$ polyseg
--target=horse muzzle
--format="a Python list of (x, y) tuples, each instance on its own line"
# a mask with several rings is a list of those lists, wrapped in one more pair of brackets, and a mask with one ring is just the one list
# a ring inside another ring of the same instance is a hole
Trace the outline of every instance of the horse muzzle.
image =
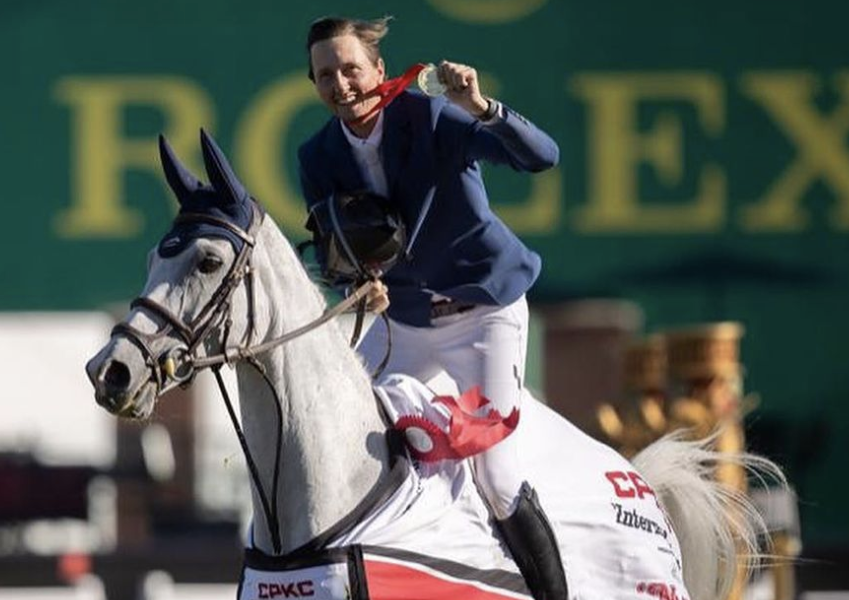
[(158, 391), (158, 386), (153, 375), (139, 354), (125, 351), (122, 345), (113, 340), (86, 364), (86, 373), (94, 388), (96, 402), (110, 413), (127, 418), (146, 418), (152, 411)]

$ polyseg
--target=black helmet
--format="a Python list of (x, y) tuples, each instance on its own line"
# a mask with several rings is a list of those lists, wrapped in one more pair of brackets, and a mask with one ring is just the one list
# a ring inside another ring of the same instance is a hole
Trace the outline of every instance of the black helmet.
[(399, 212), (390, 200), (382, 196), (367, 191), (354, 193), (337, 193), (326, 202), (316, 205), (310, 213), (306, 226), (312, 231), (324, 275), (332, 283), (349, 283), (359, 278), (378, 276), (392, 268), (405, 251), (406, 241), (406, 228)]

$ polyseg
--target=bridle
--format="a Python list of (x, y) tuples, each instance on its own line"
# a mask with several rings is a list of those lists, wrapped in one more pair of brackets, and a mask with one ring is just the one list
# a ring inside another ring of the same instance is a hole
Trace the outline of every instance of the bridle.
[[(226, 275), (210, 299), (191, 322), (187, 323), (161, 304), (147, 297), (139, 296), (130, 303), (131, 309), (142, 308), (165, 321), (165, 327), (152, 334), (146, 333), (125, 322), (117, 324), (112, 331), (112, 335), (122, 335), (139, 348), (157, 386), (157, 395), (161, 394), (168, 383), (186, 384), (190, 382), (198, 370), (246, 360), (253, 362), (256, 356), (294, 339), (318, 327), (362, 302), (373, 285), (373, 281), (365, 281), (344, 299), (314, 320), (281, 336), (259, 344), (251, 345), (254, 332), (255, 300), (251, 259), (256, 240), (256, 233), (262, 224), (263, 214), (252, 201), (252, 221), (247, 231), (227, 220), (201, 213), (181, 213), (175, 220), (175, 224), (205, 223), (226, 229), (240, 238), (244, 243)], [(229, 314), (232, 295), (244, 281), (248, 297), (247, 329), (244, 344), (227, 346), (232, 322)], [(224, 324), (224, 332), (221, 353), (204, 357), (196, 357), (197, 350), (215, 328)], [(185, 343), (185, 348), (178, 347), (158, 356), (152, 350), (156, 340), (175, 334)]]
[[(255, 333), (255, 298), (251, 258), (264, 215), (255, 202), (251, 201), (252, 216), (249, 228), (245, 230), (230, 221), (202, 213), (182, 213), (175, 219), (175, 224), (205, 223), (226, 229), (244, 242), (224, 278), (209, 300), (188, 324), (163, 305), (143, 295), (131, 301), (131, 309), (140, 308), (159, 318), (165, 325), (153, 334), (146, 333), (125, 322), (117, 324), (110, 335), (124, 337), (139, 349), (157, 387), (156, 396), (160, 395), (170, 384), (189, 385), (198, 371), (210, 367), (214, 374), (241, 446), (269, 528), (275, 553), (280, 555), (281, 549), (277, 511), (277, 494), (282, 444), (282, 409), (279, 394), (257, 356), (304, 334), (318, 327), (357, 304), (364, 305), (364, 301), (374, 282), (366, 281), (343, 300), (312, 321), (285, 334), (263, 343), (250, 345)], [(244, 360), (258, 371), (273, 393), (278, 421), (275, 463), (272, 484), (272, 495), (270, 503), (261, 482), (257, 469), (220, 373), (221, 365), (231, 365)], [(232, 295), (244, 283), (248, 298), (247, 330), (242, 344), (228, 346), (232, 319), (230, 313)], [(223, 328), (220, 354), (203, 357), (197, 356), (197, 351), (217, 328)], [(153, 350), (156, 341), (175, 333), (184, 344), (157, 355)]]

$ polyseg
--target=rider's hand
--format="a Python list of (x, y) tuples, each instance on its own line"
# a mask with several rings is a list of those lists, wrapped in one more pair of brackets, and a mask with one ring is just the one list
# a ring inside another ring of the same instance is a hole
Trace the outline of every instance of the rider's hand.
[(376, 315), (380, 314), (388, 308), (390, 303), (389, 299), (387, 286), (380, 280), (375, 280), (374, 284), (367, 294), (366, 301), (366, 309)]
[(481, 94), (478, 81), (477, 71), (469, 66), (445, 61), (441, 61), (438, 66), (438, 78), (447, 88), (445, 95), (450, 101), (463, 108), (473, 116), (477, 118), (484, 114), (489, 106), (489, 101)]

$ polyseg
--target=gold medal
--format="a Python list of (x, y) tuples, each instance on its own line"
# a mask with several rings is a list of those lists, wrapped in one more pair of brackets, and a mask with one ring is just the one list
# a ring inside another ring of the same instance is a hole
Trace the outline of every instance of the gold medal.
[(442, 94), (447, 90), (447, 86), (439, 80), (437, 68), (434, 64), (428, 64), (418, 73), (417, 82), (418, 86), (423, 92), (429, 96), (438, 96)]

